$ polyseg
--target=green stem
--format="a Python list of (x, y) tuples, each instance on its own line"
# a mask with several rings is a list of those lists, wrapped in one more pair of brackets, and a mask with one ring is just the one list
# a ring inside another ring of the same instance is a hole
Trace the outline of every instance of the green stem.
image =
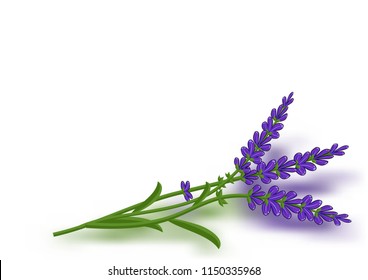
[[(86, 228), (89, 225), (93, 223), (97, 223), (105, 220), (115, 218), (118, 216), (121, 218), (141, 215), (154, 213), (173, 209), (191, 204), (197, 201), (197, 198), (190, 201), (179, 203), (165, 207), (161, 207), (144, 211), (140, 211), (135, 213), (126, 213), (134, 209), (141, 203), (138, 203), (97, 219), (74, 227), (59, 231), (53, 233), (54, 236), (58, 236), (66, 234)], [(238, 181), (242, 179), (242, 176), (234, 177), (240, 171), (236, 170), (227, 178), (221, 181), (216, 181), (209, 184), (211, 188), (216, 187), (211, 190), (207, 196), (208, 197), (223, 187), (228, 183)], [(182, 190), (165, 194), (160, 196), (156, 201), (162, 200), (179, 195), (183, 194)], [(204, 201), (175, 214), (182, 213), (183, 211), (190, 212), (200, 207), (203, 203), (207, 203), (207, 201), (212, 201), (208, 203), (219, 200), (215, 198), (211, 200)], [(197, 186), (190, 189), (191, 192), (202, 190), (206, 187), (206, 184)], [(134, 227), (138, 227), (143, 226), (144, 223), (134, 223)], [(158, 223), (156, 218), (155, 222), (150, 221), (149, 224), (154, 224)], [(131, 223), (126, 225), (129, 227), (133, 227), (133, 223)]]
[[(209, 204), (215, 202), (219, 200), (219, 198), (215, 197), (213, 198), (212, 198), (185, 209), (176, 213), (160, 218), (152, 220), (146, 221), (148, 222), (130, 223), (125, 223), (124, 226), (125, 228), (142, 227), (151, 225), (158, 224), (169, 221), (169, 220), (177, 218), (197, 209)], [(223, 194), (222, 199), (243, 198), (247, 198), (250, 196), (247, 194), (227, 194), (229, 195), (224, 195)], [(84, 227), (88, 227), (89, 224), (92, 224), (96, 221), (91, 221), (93, 222), (86, 223)]]

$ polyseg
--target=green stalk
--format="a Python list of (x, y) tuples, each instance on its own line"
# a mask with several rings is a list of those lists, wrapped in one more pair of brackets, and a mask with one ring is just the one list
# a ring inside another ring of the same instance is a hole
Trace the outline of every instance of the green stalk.
[[(103, 221), (116, 218), (132, 217), (142, 215), (155, 213), (170, 210), (188, 205), (196, 202), (198, 198), (192, 200), (175, 204), (169, 206), (161, 207), (153, 209), (128, 213), (127, 212), (134, 210), (140, 203), (135, 204), (131, 206), (120, 210), (95, 220), (90, 221), (74, 227), (52, 233), (54, 237), (66, 234), (86, 228), (90, 225)], [(154, 224), (158, 224), (169, 220), (174, 218), (179, 217), (207, 204), (220, 200), (216, 197), (208, 200), (204, 200), (199, 203), (174, 214), (161, 218), (153, 220), (146, 222), (142, 222), (128, 223), (124, 224), (127, 228), (132, 227), (139, 227)], [(216, 181), (209, 184), (212, 189), (208, 194), (205, 199), (223, 187), (228, 183), (233, 183), (237, 181), (242, 180), (242, 176), (235, 177), (235, 175), (239, 173), (238, 169), (221, 181)], [(176, 191), (166, 194), (162, 195), (157, 198), (156, 202), (165, 199), (183, 194), (182, 190)], [(203, 190), (208, 185), (206, 184), (198, 186), (189, 189), (192, 192)], [(223, 199), (227, 198), (244, 197), (244, 195), (237, 196), (231, 195), (223, 195), (222, 197)]]

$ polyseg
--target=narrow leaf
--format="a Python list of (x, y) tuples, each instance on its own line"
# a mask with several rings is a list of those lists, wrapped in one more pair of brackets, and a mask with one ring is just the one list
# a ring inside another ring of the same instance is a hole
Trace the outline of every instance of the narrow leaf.
[(210, 241), (218, 248), (220, 248), (221, 244), (221, 242), (217, 235), (208, 229), (204, 227), (197, 224), (191, 223), (187, 221), (177, 219), (173, 219), (169, 221), (177, 226), (178, 226), (197, 234), (205, 238)]
[(220, 190), (216, 192), (216, 196), (218, 199), (218, 203), (221, 205), (219, 206), (224, 206), (224, 204), (228, 204), (225, 199), (222, 198), (222, 190)]
[[(121, 218), (106, 220), (99, 222), (98, 221), (89, 223), (86, 226), (86, 228), (110, 229), (118, 229), (129, 228), (144, 227), (148, 227), (162, 232), (163, 231), (162, 227), (158, 224), (152, 224), (144, 225), (145, 222), (150, 222), (150, 220), (142, 218), (134, 217), (123, 217), (125, 218)], [(134, 225), (135, 222), (138, 225)]]
[(207, 181), (205, 187), (203, 190), (201, 194), (198, 198), (193, 204), (193, 206), (203, 201), (207, 196), (210, 191), (211, 186), (210, 185)]
[(162, 190), (162, 186), (161, 186), (160, 182), (158, 182), (156, 187), (152, 194), (144, 201), (137, 206), (132, 213), (140, 211), (146, 208), (156, 201), (160, 195)]

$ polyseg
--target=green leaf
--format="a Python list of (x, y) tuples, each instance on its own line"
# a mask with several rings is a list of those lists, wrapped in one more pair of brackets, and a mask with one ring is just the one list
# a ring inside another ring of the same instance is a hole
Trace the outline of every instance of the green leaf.
[(137, 206), (132, 213), (140, 211), (146, 208), (156, 201), (160, 195), (162, 190), (162, 186), (161, 186), (160, 182), (158, 182), (156, 187), (152, 194), (144, 201)]
[(192, 207), (197, 204), (203, 201), (207, 196), (210, 191), (211, 185), (210, 187), (210, 183), (206, 182), (205, 188), (203, 190), (201, 194), (193, 204)]
[(233, 183), (234, 183), (233, 177), (232, 177), (230, 173), (227, 173), (225, 174), (228, 180), (228, 182)]
[(197, 234), (205, 238), (210, 241), (218, 248), (220, 248), (221, 244), (221, 242), (217, 235), (213, 233), (213, 232), (206, 228), (197, 224), (192, 223), (182, 220), (177, 219), (173, 219), (169, 221), (177, 226), (178, 226)]
[(216, 192), (216, 196), (218, 199), (218, 203), (222, 206), (224, 206), (224, 204), (228, 204), (225, 199), (222, 198), (222, 190), (220, 190)]
[[(141, 223), (151, 222), (150, 221), (152, 220), (142, 218), (134, 217), (125, 217), (121, 218), (116, 218), (112, 219), (104, 220), (100, 222), (97, 221), (86, 224), (86, 228), (110, 229), (118, 229), (129, 228), (144, 227), (148, 227), (162, 232), (163, 231), (162, 227), (158, 224), (151, 224), (145, 225)], [(138, 225), (134, 225), (135, 222)]]

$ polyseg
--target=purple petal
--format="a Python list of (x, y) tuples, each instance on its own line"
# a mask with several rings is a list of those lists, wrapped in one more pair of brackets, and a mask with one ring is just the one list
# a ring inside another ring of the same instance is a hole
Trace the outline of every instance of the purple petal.
[(312, 155), (316, 155), (320, 150), (320, 148), (319, 147), (315, 147), (311, 152)]
[(267, 172), (273, 170), (276, 164), (276, 160), (271, 160), (267, 165), (267, 166), (264, 170)]
[(336, 226), (340, 226), (341, 224), (341, 222), (336, 218), (334, 219), (334, 223)]
[(287, 205), (286, 203), (285, 208), (287, 208), (294, 213), (296, 213), (296, 214), (300, 212), (301, 212), (299, 207), (298, 207), (291, 205)]
[(276, 131), (275, 132), (279, 130), (283, 129), (284, 125), (282, 123), (278, 123), (276, 124), (272, 127), (272, 131)]
[(302, 200), (302, 203), (305, 203), (306, 205), (310, 204), (313, 199), (314, 198), (310, 195), (306, 195)]
[(290, 200), (296, 197), (297, 195), (298, 194), (294, 191), (289, 191), (286, 195), (286, 200)]
[(254, 202), (252, 201), (248, 203), (249, 208), (250, 208), (252, 211), (256, 209), (256, 206)]
[(239, 159), (237, 156), (234, 160), (234, 165), (240, 166), (239, 165)]
[(269, 177), (265, 177), (261, 178), (261, 181), (266, 184), (268, 184), (272, 181), (271, 180)]
[(280, 117), (279, 116), (279, 121), (283, 121), (287, 119), (288, 114), (287, 113), (285, 114)]
[(266, 145), (262, 145), (262, 150), (265, 151), (269, 151), (271, 148), (271, 144), (264, 144)]
[(279, 159), (277, 162), (279, 166), (283, 165), (287, 160), (288, 159), (287, 156), (283, 156), (280, 158)]
[(300, 221), (304, 221), (306, 219), (306, 215), (305, 215), (304, 211), (300, 211), (298, 214), (298, 218)]
[(276, 130), (274, 133), (273, 131), (271, 136), (273, 139), (277, 139), (281, 136), (280, 135)]
[(251, 140), (248, 141), (248, 145), (249, 153), (252, 154), (253, 154), (254, 150), (255, 150), (255, 146), (253, 141)]
[(329, 205), (325, 205), (320, 208), (321, 213), (322, 211), (326, 211), (333, 210), (333, 207)]
[(284, 197), (285, 195), (285, 191), (283, 190), (279, 192), (275, 194), (274, 194), (271, 196), (273, 201), (274, 199), (275, 201), (280, 199)]
[(308, 204), (306, 204), (306, 208), (311, 209), (315, 209), (319, 207), (320, 205), (321, 207), (322, 201), (320, 200), (316, 200)]
[(286, 219), (290, 219), (292, 216), (291, 212), (286, 208), (283, 208), (282, 210), (282, 214)]
[(303, 163), (307, 161), (310, 156), (310, 153), (308, 152), (306, 152), (301, 159), (300, 162), (300, 163), (304, 162)]
[(276, 117), (276, 110), (274, 107), (271, 111), (271, 117)]
[(290, 177), (290, 174), (287, 173), (283, 171), (279, 171), (280, 175), (281, 180), (282, 179), (286, 179)]
[(326, 221), (327, 222), (332, 222), (333, 220), (333, 218), (327, 215), (323, 214), (320, 213), (320, 217)]
[(253, 135), (253, 139), (256, 144), (258, 143), (259, 139), (259, 132), (257, 131), (255, 131)]
[(306, 169), (302, 166), (301, 166), (297, 169), (296, 170), (296, 171), (299, 175), (304, 176), (306, 173)]
[(262, 211), (265, 216), (266, 216), (270, 213), (271, 209), (270, 204), (268, 203), (263, 203), (262, 206)]
[(309, 221), (312, 221), (314, 216), (313, 215), (311, 211), (307, 208), (305, 208), (303, 209), (306, 216)]
[(327, 160), (323, 160), (317, 159), (316, 162), (317, 165), (323, 166), (327, 164), (329, 162)]
[(261, 186), (259, 185), (255, 185), (253, 188), (253, 193), (255, 193), (259, 191), (260, 189), (261, 191)]
[(262, 151), (256, 151), (258, 152), (253, 152), (252, 157), (254, 158), (263, 156), (265, 153)]
[(247, 147), (243, 146), (242, 148), (241, 146), (241, 152), (244, 157), (246, 157), (249, 153), (249, 151)]
[(275, 185), (271, 187), (270, 188), (268, 192), (268, 193), (272, 194), (276, 194), (279, 190), (278, 186)]
[(252, 197), (253, 200), (256, 204), (261, 205), (263, 202), (263, 200), (257, 197)]
[(315, 165), (313, 163), (309, 162), (305, 162), (304, 164), (303, 162), (303, 167), (310, 171), (315, 171), (317, 169)]
[(278, 178), (278, 177), (276, 173), (268, 172), (262, 174), (264, 175), (264, 176), (269, 178), (273, 180), (279, 179)]
[(273, 213), (275, 216), (279, 216), (281, 213), (281, 208), (279, 204), (272, 200), (269, 200), (269, 204), (271, 208)]
[(302, 155), (299, 151), (298, 153), (294, 155), (294, 161), (298, 161), (299, 162), (302, 157)]
[(314, 222), (318, 225), (324, 224), (323, 223), (323, 221), (320, 216), (315, 216), (314, 218)]

